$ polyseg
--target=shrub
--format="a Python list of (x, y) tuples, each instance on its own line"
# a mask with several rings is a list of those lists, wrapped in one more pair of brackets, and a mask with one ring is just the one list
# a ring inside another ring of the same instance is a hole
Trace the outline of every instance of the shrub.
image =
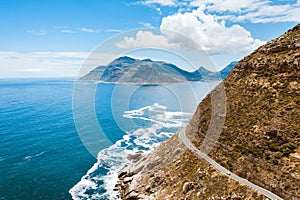
[(275, 144), (270, 144), (269, 146), (269, 150), (275, 152), (279, 151), (279, 147)]
[(280, 149), (280, 152), (282, 152), (284, 156), (288, 156), (291, 152), (292, 154), (296, 148), (296, 145), (290, 142), (287, 143), (282, 145), (281, 145), (279, 149)]

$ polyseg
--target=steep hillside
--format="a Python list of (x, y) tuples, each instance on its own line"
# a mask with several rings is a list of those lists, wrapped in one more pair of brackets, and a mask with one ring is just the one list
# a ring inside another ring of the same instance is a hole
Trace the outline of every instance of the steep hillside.
[[(300, 162), (299, 158), (300, 148), (300, 45), (300, 26), (298, 25), (280, 37), (271, 41), (240, 61), (235, 67), (232, 72), (223, 82), (226, 89), (227, 105), (227, 111), (225, 125), (219, 140), (224, 146), (217, 146), (210, 155), (219, 163), (241, 176), (287, 199), (300, 198)], [(201, 115), (197, 122), (199, 123), (198, 131), (205, 134), (210, 116), (206, 112)], [(201, 104), (198, 108), (207, 108), (209, 104), (209, 95)], [(200, 133), (193, 143), (200, 146), (202, 138)]]
[[(225, 85), (227, 102), (226, 106), (227, 112), (224, 126), (221, 135), (209, 156), (226, 168), (237, 174), (285, 199), (293, 200), (300, 199), (300, 56), (300, 25), (299, 24), (280, 37), (271, 41), (240, 61), (226, 79), (209, 94), (199, 105), (186, 131), (189, 138), (193, 138), (193, 143), (200, 148), (211, 121), (211, 96)], [(143, 167), (131, 174), (120, 176), (122, 180), (127, 176), (133, 178), (126, 183), (121, 182), (121, 194), (124, 199), (245, 199), (265, 199), (263, 196), (219, 173), (211, 166), (184, 147), (176, 134), (172, 139), (163, 144), (150, 154), (138, 162), (135, 166), (151, 166), (151, 168)], [(167, 158), (172, 161), (165, 162), (163, 158)], [(154, 160), (149, 158), (157, 156)]]

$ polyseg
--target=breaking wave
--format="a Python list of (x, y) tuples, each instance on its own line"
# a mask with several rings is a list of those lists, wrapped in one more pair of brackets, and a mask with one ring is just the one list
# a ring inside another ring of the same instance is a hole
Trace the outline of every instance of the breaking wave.
[(146, 153), (150, 151), (164, 141), (172, 136), (177, 130), (186, 125), (192, 116), (192, 113), (180, 112), (170, 112), (166, 106), (157, 103), (135, 110), (131, 110), (123, 112), (123, 117), (134, 120), (136, 124), (141, 124), (146, 127), (139, 128), (126, 132), (122, 139), (117, 141), (116, 143), (108, 148), (101, 150), (98, 154), (96, 162), (81, 179), (78, 183), (71, 188), (69, 192), (74, 200), (83, 200), (81, 199), (97, 200), (102, 199), (119, 200), (119, 192), (114, 190), (114, 188), (118, 181), (118, 171), (125, 165), (131, 163), (127, 158), (127, 154), (134, 154), (137, 152), (142, 151)]

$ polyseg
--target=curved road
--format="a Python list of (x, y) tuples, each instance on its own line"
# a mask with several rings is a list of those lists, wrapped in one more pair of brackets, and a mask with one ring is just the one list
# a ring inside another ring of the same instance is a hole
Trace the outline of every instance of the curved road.
[(185, 128), (182, 128), (179, 132), (179, 137), (188, 148), (197, 154), (208, 162), (215, 167), (215, 168), (229, 176), (233, 179), (241, 183), (242, 184), (246, 185), (257, 191), (261, 193), (267, 197), (273, 200), (284, 200), (275, 194), (259, 186), (254, 184), (243, 178), (233, 173), (226, 169), (202, 152), (195, 147), (189, 140), (186, 136), (185, 132)]

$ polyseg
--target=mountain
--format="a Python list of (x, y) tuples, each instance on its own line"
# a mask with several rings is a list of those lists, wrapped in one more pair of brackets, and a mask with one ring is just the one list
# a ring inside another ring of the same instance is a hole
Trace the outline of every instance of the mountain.
[(153, 61), (149, 59), (140, 60), (125, 56), (116, 59), (110, 63), (106, 66), (100, 66), (96, 68), (81, 79), (86, 80), (97, 80), (105, 82), (133, 83), (178, 83), (190, 81), (199, 81), (202, 77), (198, 71), (190, 72), (185, 71), (172, 64), (160, 61)]
[(218, 72), (214, 72), (209, 70), (202, 66), (198, 68), (198, 72), (202, 75), (205, 80), (209, 80), (220, 79), (220, 73)]
[(224, 77), (229, 73), (228, 69), (223, 72), (223, 74), (218, 72), (212, 72), (202, 67), (192, 72), (185, 71), (176, 66), (172, 64), (161, 61), (153, 61), (149, 59), (140, 60), (125, 56), (116, 59), (110, 63), (106, 66), (100, 66), (92, 70), (88, 74), (81, 78), (81, 80), (98, 81), (118, 83), (180, 83), (190, 81), (213, 80), (221, 80), (220, 76)]
[[(219, 122), (225, 120), (219, 137), (208, 156), (231, 172), (224, 174), (186, 147), (178, 133), (152, 151), (120, 172), (119, 176), (121, 180), (119, 190), (123, 199), (266, 199), (266, 197), (251, 188), (232, 179), (229, 174), (233, 173), (277, 195), (283, 199), (289, 199), (293, 200), (300, 199), (300, 85), (300, 23), (281, 36), (260, 47), (251, 54), (237, 63), (227, 78), (206, 96), (199, 105), (195, 113), (185, 131), (187, 137), (198, 149), (206, 151), (202, 144), (212, 143), (216, 127), (211, 126), (211, 122)], [(213, 98), (222, 93), (222, 87), (226, 92), (226, 115), (214, 112), (216, 108), (222, 108), (219, 99)], [(213, 130), (210, 135), (208, 130)]]
[(202, 76), (204, 80), (217, 80), (221, 78), (221, 79), (225, 79), (229, 74), (237, 63), (238, 62), (234, 61), (230, 63), (225, 67), (225, 68), (218, 72), (214, 72), (209, 70), (202, 66), (198, 69), (198, 70)]
[(237, 61), (234, 61), (232, 62), (219, 72), (221, 76), (222, 79), (225, 79), (230, 73), (237, 63)]

